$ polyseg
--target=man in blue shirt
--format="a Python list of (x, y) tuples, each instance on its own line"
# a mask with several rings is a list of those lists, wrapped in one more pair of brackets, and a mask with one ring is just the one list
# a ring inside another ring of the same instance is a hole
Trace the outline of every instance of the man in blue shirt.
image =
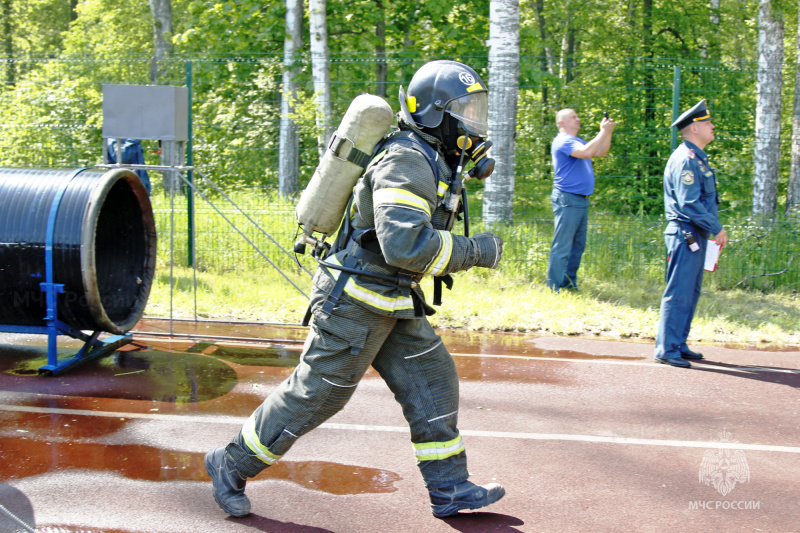
[(585, 248), (588, 222), (589, 197), (594, 191), (594, 174), (591, 158), (604, 156), (608, 154), (615, 124), (612, 118), (604, 117), (600, 125), (600, 131), (589, 143), (577, 136), (580, 126), (580, 120), (575, 110), (567, 108), (557, 112), (556, 119), (559, 132), (552, 144), (551, 151), (554, 170), (554, 180), (551, 200), (554, 213), (554, 233), (547, 273), (547, 286), (557, 292), (563, 287), (577, 291), (577, 272)]
[(671, 155), (666, 166), (663, 180), (664, 188), (665, 214), (668, 222), (664, 235), (669, 259), (666, 276), (666, 286), (661, 303), (654, 356), (658, 362), (684, 368), (692, 367), (688, 360), (703, 359), (702, 354), (690, 350), (686, 344), (701, 288), (708, 237), (714, 234), (720, 247), (727, 245), (728, 237), (718, 218), (718, 198), (715, 171), (710, 166), (704, 148), (715, 139), (710, 113), (703, 99), (679, 117), (672, 125), (679, 130), (684, 141)]

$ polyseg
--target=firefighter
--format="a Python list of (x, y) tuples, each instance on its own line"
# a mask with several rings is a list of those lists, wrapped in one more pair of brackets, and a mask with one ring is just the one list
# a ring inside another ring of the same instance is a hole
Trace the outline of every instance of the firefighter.
[(406, 94), (401, 87), (397, 130), (384, 138), (357, 185), (331, 254), (324, 258), (315, 274), (310, 309), (314, 318), (299, 363), (292, 375), (265, 399), (227, 446), (210, 451), (204, 461), (212, 481), (214, 498), (223, 510), (236, 518), (250, 513), (250, 502), (244, 493), (246, 481), (279, 460), (301, 436), (320, 425), (344, 407), (370, 364), (375, 368), (400, 403), (411, 430), (412, 447), (436, 517), (451, 516), (464, 509), (478, 509), (499, 500), (506, 492), (499, 484), (476, 485), (469, 481), (464, 443), (457, 427), (459, 392), (454, 360), (425, 316), (434, 314), (418, 284), (424, 274), (446, 279), (450, 273), (475, 267), (496, 268), (501, 258), (503, 241), (489, 232), (470, 237), (450, 233), (460, 209), (463, 167), (470, 156), (485, 178), (494, 166), (484, 151), (487, 146), (488, 89), (472, 68), (454, 61), (430, 61), (414, 74)]

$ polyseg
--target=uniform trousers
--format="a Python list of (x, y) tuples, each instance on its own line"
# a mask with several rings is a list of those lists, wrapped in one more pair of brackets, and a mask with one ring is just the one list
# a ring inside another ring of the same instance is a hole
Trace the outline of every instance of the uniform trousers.
[(666, 286), (661, 303), (654, 356), (659, 359), (672, 358), (680, 358), (687, 348), (686, 343), (701, 290), (707, 244), (707, 238), (696, 237), (700, 249), (692, 253), (681, 230), (674, 233), (665, 234), (665, 241), (669, 258), (666, 275)]
[(342, 294), (329, 316), (321, 312), (322, 304), (332, 285), (329, 276), (320, 269), (315, 276), (315, 286), (312, 296), (313, 322), (296, 369), (254, 412), (227, 448), (240, 474), (251, 478), (285, 454), (298, 438), (317, 427), (344, 407), (370, 365), (380, 374), (400, 404), (410, 427), (413, 449), (426, 486), (430, 489), (449, 487), (466, 480), (468, 476), (464, 446), (457, 428), (458, 402), (458, 376), (452, 357), (426, 318), (400, 319), (375, 313), (357, 304), (346, 294)]

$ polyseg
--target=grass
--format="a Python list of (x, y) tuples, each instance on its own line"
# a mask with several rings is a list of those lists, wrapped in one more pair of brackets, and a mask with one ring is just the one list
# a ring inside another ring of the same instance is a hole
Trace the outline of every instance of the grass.
[[(654, 340), (663, 285), (627, 280), (582, 279), (582, 291), (553, 293), (545, 287), (543, 272), (533, 282), (528, 275), (481, 269), (456, 274), (453, 290), (444, 292), (442, 305), (430, 320), (435, 327), (477, 330), (513, 331), (562, 336), (584, 336), (607, 339), (638, 339), (648, 341)], [(708, 274), (691, 331), (690, 342), (779, 347), (800, 345), (800, 294), (790, 290), (778, 290), (767, 293), (739, 290), (723, 290), (714, 287), (713, 274)], [(197, 317), (299, 324), (306, 309), (307, 299), (273, 270), (255, 272), (220, 273), (197, 271)], [(191, 269), (174, 268), (173, 317), (194, 317), (194, 274)], [(170, 311), (169, 268), (161, 267), (157, 274), (146, 312), (149, 316), (168, 316)], [(297, 284), (307, 295), (311, 289), (311, 281), (306, 275), (305, 284)], [(429, 299), (432, 295), (432, 281), (424, 280), (423, 287)]]

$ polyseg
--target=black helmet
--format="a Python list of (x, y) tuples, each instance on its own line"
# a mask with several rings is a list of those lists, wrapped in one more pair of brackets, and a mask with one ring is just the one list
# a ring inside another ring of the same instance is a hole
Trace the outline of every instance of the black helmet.
[(488, 90), (478, 74), (471, 68), (461, 63), (447, 60), (438, 60), (424, 64), (414, 75), (408, 86), (404, 101), (401, 93), (401, 107), (406, 107), (415, 123), (419, 126), (444, 142), (449, 149), (456, 148), (456, 139), (468, 131), (471, 136), (486, 137), (488, 130)]

